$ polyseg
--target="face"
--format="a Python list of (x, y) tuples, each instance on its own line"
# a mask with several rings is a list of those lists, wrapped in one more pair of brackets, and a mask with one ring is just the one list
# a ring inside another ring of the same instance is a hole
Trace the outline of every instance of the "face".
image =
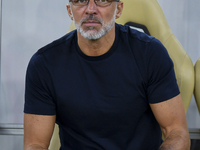
[[(102, 37), (112, 29), (115, 23), (115, 19), (122, 13), (120, 12), (119, 14), (118, 6), (119, 5), (115, 3), (117, 2), (113, 2), (110, 6), (104, 7), (96, 6), (96, 5), (93, 0), (90, 0), (89, 4), (85, 6), (73, 6), (72, 2), (71, 4), (67, 6), (68, 12), (71, 18), (73, 17), (74, 22), (78, 32), (85, 38), (87, 39), (94, 40), (100, 39)], [(117, 13), (118, 11), (118, 15)]]

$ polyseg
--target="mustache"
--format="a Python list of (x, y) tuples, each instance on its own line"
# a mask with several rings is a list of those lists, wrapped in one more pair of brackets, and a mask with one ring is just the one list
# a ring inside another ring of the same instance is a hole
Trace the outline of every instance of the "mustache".
[(103, 20), (99, 18), (98, 19), (95, 15), (91, 14), (87, 16), (86, 17), (81, 19), (80, 21), (81, 25), (83, 22), (92, 21), (92, 20), (96, 22), (98, 22), (102, 24), (103, 24)]

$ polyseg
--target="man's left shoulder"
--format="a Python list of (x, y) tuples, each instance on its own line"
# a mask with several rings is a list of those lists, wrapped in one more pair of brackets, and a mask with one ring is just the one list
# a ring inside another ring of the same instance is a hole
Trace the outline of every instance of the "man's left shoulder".
[(154, 38), (155, 40), (155, 38), (145, 33), (138, 29), (138, 31), (136, 28), (132, 28), (132, 27), (128, 25), (124, 25), (116, 24), (116, 27), (120, 29), (119, 30), (124, 34), (127, 34), (125, 35), (129, 37), (127, 38), (131, 38), (135, 40), (140, 40), (138, 41), (148, 43), (151, 42)]

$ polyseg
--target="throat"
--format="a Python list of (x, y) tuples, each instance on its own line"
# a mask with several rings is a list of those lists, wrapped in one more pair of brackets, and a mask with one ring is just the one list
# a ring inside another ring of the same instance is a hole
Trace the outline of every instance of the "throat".
[(91, 56), (100, 56), (106, 53), (107, 52), (108, 52), (112, 45), (110, 46), (109, 47), (102, 44), (94, 43), (92, 43), (88, 44), (90, 43), (86, 44), (85, 45), (80, 47), (81, 51), (86, 55)]
[(101, 38), (97, 40), (89, 40), (84, 38), (80, 38), (79, 36), (78, 40), (78, 44), (80, 48), (80, 49), (85, 55), (90, 56), (100, 56), (108, 52), (112, 46), (114, 42), (115, 38), (115, 36), (113, 36), (109, 38), (103, 37), (105, 38)]

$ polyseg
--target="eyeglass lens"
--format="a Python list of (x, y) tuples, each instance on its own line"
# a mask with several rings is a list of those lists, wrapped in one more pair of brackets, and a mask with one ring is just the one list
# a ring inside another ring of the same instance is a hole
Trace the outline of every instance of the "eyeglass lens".
[[(112, 0), (94, 0), (94, 1), (97, 6), (102, 6), (103, 7), (108, 6), (114, 1)], [(88, 4), (90, 0), (72, 0), (70, 1), (74, 4), (72, 5), (79, 6), (83, 6), (88, 5)]]

